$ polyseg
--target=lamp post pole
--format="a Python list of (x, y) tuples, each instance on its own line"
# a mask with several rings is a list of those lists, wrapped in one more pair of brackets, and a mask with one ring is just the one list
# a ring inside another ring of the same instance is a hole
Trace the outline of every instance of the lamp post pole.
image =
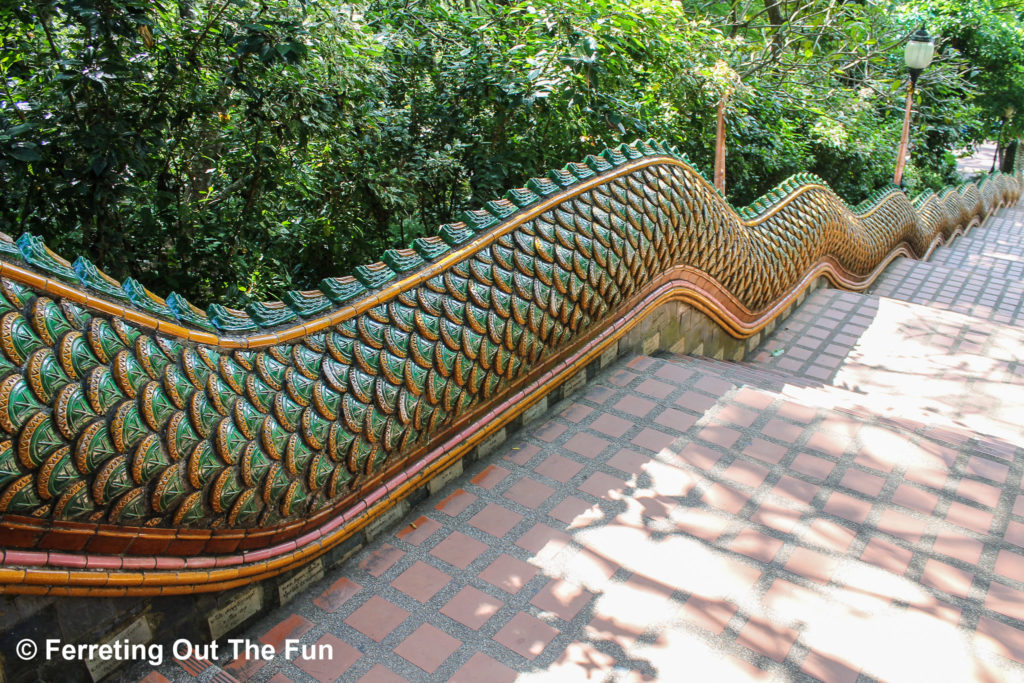
[(934, 45), (932, 37), (928, 35), (927, 31), (922, 27), (911, 36), (905, 49), (905, 61), (910, 74), (910, 83), (908, 89), (903, 127), (894, 177), (894, 184), (902, 187), (902, 182), (909, 141), (909, 132), (912, 112), (913, 96), (917, 80), (921, 73), (931, 62), (934, 51)]
[(725, 171), (726, 145), (725, 120), (726, 96), (723, 94), (719, 101), (717, 111), (716, 147), (714, 169), (714, 185), (724, 196), (726, 188)]

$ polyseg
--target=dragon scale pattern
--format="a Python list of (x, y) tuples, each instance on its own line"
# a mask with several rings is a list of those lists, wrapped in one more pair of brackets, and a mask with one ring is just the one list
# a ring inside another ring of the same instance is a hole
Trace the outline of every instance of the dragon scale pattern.
[[(902, 246), (921, 258), (934, 244), (1021, 195), (1021, 176), (999, 175), (912, 201), (894, 187), (850, 208), (820, 180), (801, 173), (753, 205), (736, 212), (679, 154), (655, 143), (635, 143), (566, 167), (442, 229), (441, 237), (418, 240), (416, 249), (390, 251), (386, 262), (363, 267), (358, 278), (337, 278), (317, 292), (293, 293), (292, 302), (334, 294), (332, 308), (297, 322), (285, 301), (260, 304), (263, 316), (210, 306), (211, 314), (142, 292), (147, 305), (139, 304), (137, 283), (117, 283), (94, 269), (84, 278), (80, 264), (69, 264), (29, 235), (0, 247), (0, 484), (0, 535), (6, 548), (36, 548), (65, 531), (83, 539), (75, 550), (129, 554), (155, 547), (138, 541), (205, 528), (207, 539), (227, 533), (242, 550), (284, 541), (352, 507), (383, 479), (421, 456), (436, 437), (465, 416), (482, 415), (541, 365), (609, 325), (671, 268), (687, 267), (707, 275), (752, 315), (776, 305), (818, 264), (829, 260), (848, 278), (860, 282)], [(244, 336), (224, 336), (222, 344), (195, 342), (178, 330), (233, 331), (210, 323), (223, 319), (272, 321), (267, 312), (277, 311), (283, 341), (251, 349)], [(113, 301), (107, 287), (140, 312), (134, 317), (113, 315), (95, 301)], [(214, 553), (206, 542), (168, 554)], [(333, 315), (330, 322), (311, 332), (312, 322)], [(88, 539), (104, 536), (103, 550)], [(359, 295), (345, 299), (345, 286)]]

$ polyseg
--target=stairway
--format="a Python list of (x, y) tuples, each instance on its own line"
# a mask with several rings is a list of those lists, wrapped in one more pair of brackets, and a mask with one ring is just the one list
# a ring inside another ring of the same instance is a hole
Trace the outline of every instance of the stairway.
[(1024, 242), (1024, 210), (1012, 207), (935, 254), (930, 262), (896, 261), (867, 293), (818, 290), (743, 363), (664, 354), (626, 358), (463, 475), (302, 594), (235, 637), (281, 646), (288, 638), (333, 648), (330, 659), (234, 659), (228, 651), (217, 661), (192, 660), (131, 669), (129, 680), (283, 680), (536, 681), (823, 680), (827, 681), (1024, 680)]

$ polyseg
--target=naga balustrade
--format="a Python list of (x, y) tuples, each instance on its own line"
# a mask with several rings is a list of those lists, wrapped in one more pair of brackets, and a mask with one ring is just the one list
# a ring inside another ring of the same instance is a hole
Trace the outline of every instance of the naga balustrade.
[(234, 310), (215, 304), (202, 311), (175, 293), (162, 300), (133, 280), (116, 282), (83, 257), (69, 264), (32, 234), (0, 241), (0, 592), (90, 595), (155, 595), (227, 589), (296, 568), (340, 543), (517, 415), (665, 301), (683, 301), (711, 317), (734, 338), (750, 337), (772, 321), (821, 275), (840, 287), (863, 290), (897, 255), (919, 258), (1021, 195), (1021, 170), (910, 199), (893, 186), (850, 208), (820, 178), (797, 174), (748, 208), (734, 210), (677, 151), (652, 141), (610, 149), (539, 178), (403, 249), (387, 251), (381, 262), (357, 268), (354, 276), (325, 279), (318, 290), (288, 292), (283, 299)]

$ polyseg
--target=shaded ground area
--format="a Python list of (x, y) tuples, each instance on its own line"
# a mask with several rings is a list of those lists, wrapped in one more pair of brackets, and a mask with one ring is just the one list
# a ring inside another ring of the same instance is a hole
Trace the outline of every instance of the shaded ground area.
[(924, 263), (898, 260), (867, 295), (820, 289), (744, 364), (668, 356), (627, 358), (470, 471), (308, 591), (238, 636), (281, 647), (286, 638), (333, 646), (333, 658), (167, 662), (156, 672), (132, 670), (131, 680), (559, 681), (800, 680), (853, 681), (1024, 680), (1024, 365), (1022, 281), (1024, 210), (1011, 208)]

